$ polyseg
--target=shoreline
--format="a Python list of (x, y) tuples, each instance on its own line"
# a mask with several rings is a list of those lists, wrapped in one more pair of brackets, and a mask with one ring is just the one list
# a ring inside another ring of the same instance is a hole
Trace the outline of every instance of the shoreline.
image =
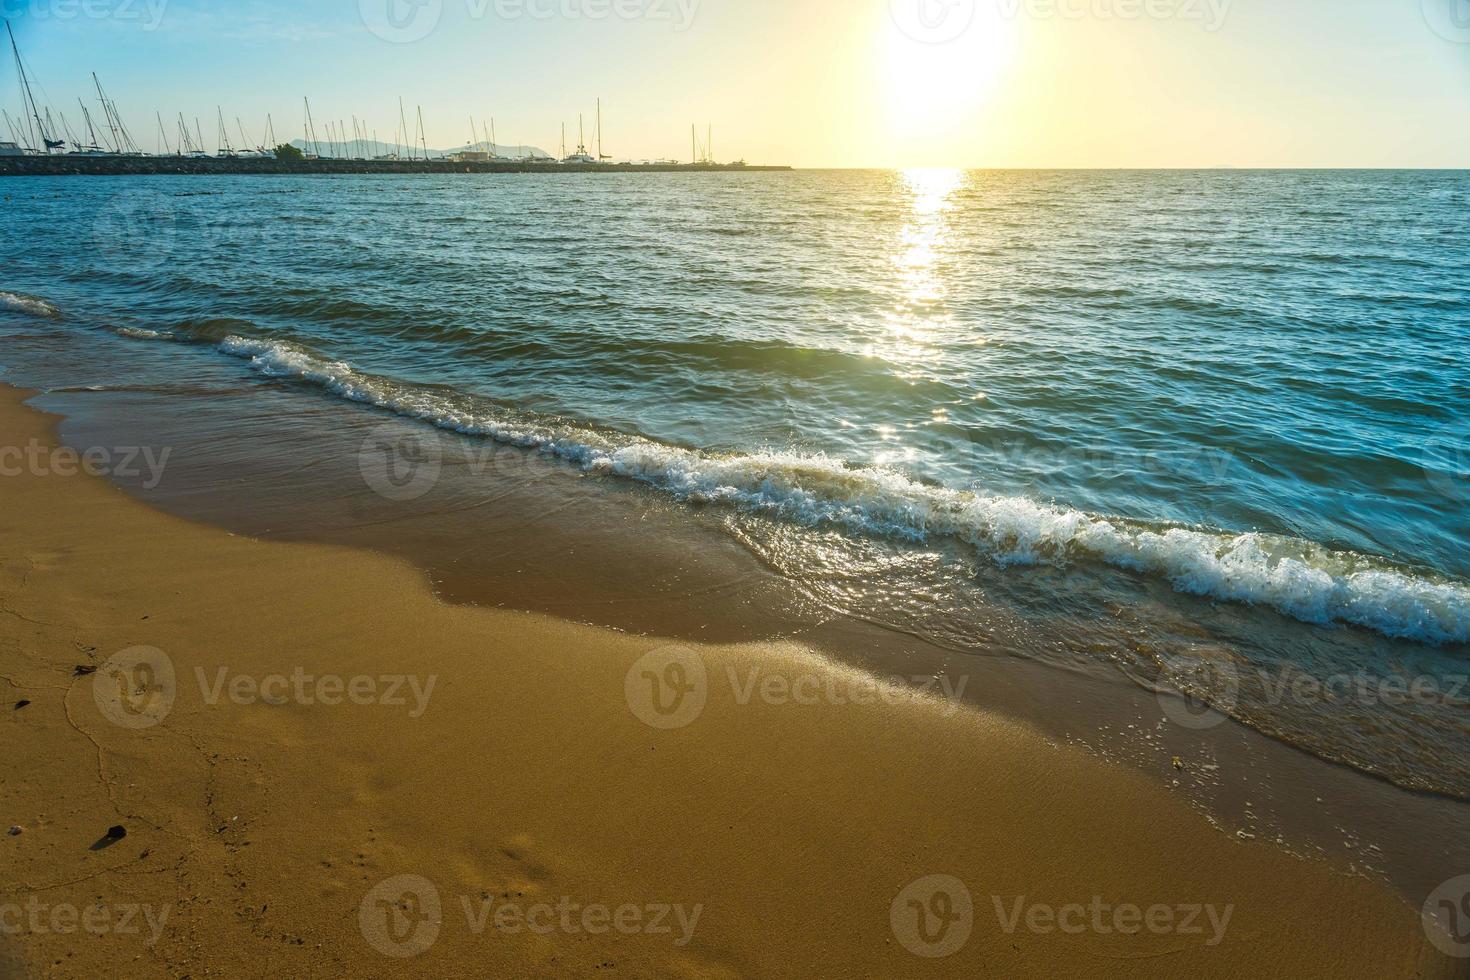
[[(1456, 972), (1425, 939), (1415, 910), (1384, 885), (1343, 875), (1260, 842), (1234, 840), (1145, 777), (995, 714), (890, 687), (795, 642), (677, 645), (526, 613), (444, 604), (408, 562), (357, 548), (249, 539), (156, 512), (95, 477), (25, 474), (0, 480), (6, 543), (0, 637), (10, 694), (31, 704), (7, 711), (18, 778), (7, 795), (11, 856), (0, 902), (131, 903), (171, 911), (155, 942), (121, 934), (83, 938), (35, 931), (7, 938), (32, 966), (59, 960), (62, 975), (143, 975), (264, 962), (304, 977), (388, 968), (362, 924), (377, 886), (406, 873), (431, 882), (443, 897), (438, 938), (404, 966), (437, 974), (471, 967), (531, 976), (590, 972), (606, 962), (630, 975), (972, 974), (982, 967), (1008, 975), (1328, 975)], [(1017, 897), (1026, 906), (1232, 907), (1222, 933), (1139, 934), (1004, 928)], [(580, 907), (682, 907), (687, 931), (537, 930), (474, 926), (472, 912), (497, 895), (497, 907), (575, 900)], [(973, 930), (947, 959), (914, 956), (889, 919), (909, 885), (939, 874), (964, 883), (973, 899)], [(164, 650), (177, 682), (164, 717), (144, 699), (145, 726), (114, 724), (95, 685), (119, 650)], [(664, 675), (670, 659), (708, 672), (707, 698), (693, 718), (666, 728), (639, 697), (639, 677)], [(408, 672), (396, 706), (381, 683), (363, 704), (307, 697), (275, 677), (389, 678)], [(29, 393), (0, 385), (0, 414), (10, 439), (56, 441), (53, 420), (21, 404)], [(799, 701), (792, 690), (865, 692), (866, 697)], [(108, 843), (106, 828), (121, 824), (128, 836)]]
[[(31, 382), (46, 392), (31, 403), (56, 416), (63, 441), (76, 449), (141, 448), (136, 467), (115, 466), (109, 480), (150, 508), (246, 537), (349, 547), (393, 556), (426, 574), (434, 595), (448, 602), (534, 613), (622, 632), (725, 644), (795, 639), (844, 665), (921, 686), (947, 685), (965, 705), (1015, 721), (1098, 758), (1124, 765), (1197, 810), (1226, 833), (1270, 842), (1291, 853), (1330, 861), (1337, 870), (1389, 882), (1416, 908), (1445, 877), (1444, 868), (1470, 867), (1470, 809), (1461, 800), (1402, 789), (1383, 774), (1354, 767), (1297, 741), (1224, 718), (1200, 726), (1175, 720), (1183, 702), (1161, 696), (1142, 679), (1109, 668), (1080, 671), (1035, 642), (1019, 652), (985, 622), (975, 642), (961, 650), (817, 603), (728, 534), (719, 511), (680, 506), (631, 484), (596, 480), (517, 448), (445, 435), (437, 483), (425, 497), (406, 501), (373, 486), (363, 446), (421, 438), (422, 425), (290, 385), (240, 386), (229, 359), (201, 361), (188, 389), (117, 387), (111, 357), (138, 369), (139, 359), (168, 350), (97, 331), (47, 330), (13, 337), (11, 383)], [(988, 619), (1002, 628), (1016, 613), (998, 602)], [(1003, 587), (1018, 573), (1012, 569), (993, 581)], [(117, 347), (104, 352), (90, 346), (97, 338)], [(1045, 573), (1054, 589), (1069, 585)]]
[[(517, 448), (445, 434), (431, 492), (412, 501), (373, 483), (379, 465), (363, 449), (390, 443), (405, 451), (426, 431), (421, 424), (284, 383), (245, 384), (231, 359), (201, 360), (185, 388), (115, 384), (117, 364), (147, 373), (146, 359), (170, 349), (114, 337), (106, 330), (53, 330), (43, 319), (12, 337), (10, 380), (44, 390), (31, 404), (58, 417), (59, 434), (76, 451), (142, 450), (136, 466), (112, 466), (109, 481), (149, 507), (208, 527), (263, 540), (327, 544), (390, 555), (424, 573), (435, 596), (447, 602), (527, 612), (621, 632), (724, 644), (793, 640), (848, 667), (922, 686), (947, 685), (967, 707), (1009, 719), (1110, 763), (1120, 763), (1193, 808), (1226, 834), (1269, 842), (1289, 853), (1327, 861), (1339, 871), (1390, 883), (1414, 908), (1445, 879), (1444, 869), (1470, 867), (1470, 809), (1459, 799), (1403, 789), (1383, 773), (1357, 767), (1270, 727), (1217, 717), (1200, 725), (1177, 713), (1191, 710), (1137, 676), (1108, 667), (1080, 670), (1035, 641), (1022, 651), (1007, 645), (1005, 628), (1018, 612), (997, 601), (970, 645), (958, 649), (810, 599), (796, 580), (768, 566), (729, 533), (720, 511), (682, 506), (633, 485), (595, 479)], [(1051, 589), (1096, 588), (1097, 582), (1072, 584), (1042, 572)], [(1019, 573), (1011, 569), (991, 582), (1004, 589)], [(1161, 594), (1145, 605), (1150, 614), (1163, 610)]]

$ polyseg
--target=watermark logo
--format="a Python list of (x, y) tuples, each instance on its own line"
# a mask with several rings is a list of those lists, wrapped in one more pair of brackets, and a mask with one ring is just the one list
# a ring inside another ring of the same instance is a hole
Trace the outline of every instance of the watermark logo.
[(136, 646), (117, 653), (92, 675), (93, 695), (99, 710), (109, 721), (124, 728), (139, 729), (155, 726), (164, 720), (172, 709), (177, 691), (176, 678), (172, 660), (161, 650), (148, 646)]
[(434, 488), (441, 474), (443, 454), (440, 436), (436, 430), (390, 422), (377, 426), (368, 433), (358, 452), (359, 471), (368, 487), (380, 496), (395, 502), (407, 502), (420, 498)]
[(359, 0), (359, 12), (363, 23), (372, 34), (384, 41), (397, 44), (416, 42), (428, 36), (438, 25), (442, 12), (442, 0)]
[(1470, 0), (1422, 0), (1422, 9), (1424, 20), (1434, 33), (1445, 40), (1461, 44), (1470, 44)]
[[(171, 258), (181, 233), (181, 212), (175, 199), (150, 189), (132, 189), (113, 195), (95, 213), (91, 226), (92, 253), (109, 268), (125, 271), (149, 271), (160, 267)], [(191, 130), (190, 139), (199, 138)]]
[(1446, 955), (1457, 958), (1470, 958), (1470, 873), (1447, 880), (1430, 893), (1421, 910), (1421, 920), (1427, 937), (1434, 946)]
[(371, 947), (383, 955), (396, 958), (411, 958), (426, 952), (437, 940), (442, 924), (442, 910), (439, 892), (431, 881), (419, 875), (403, 874), (386, 879), (372, 888), (364, 897), (359, 908), (359, 925), (361, 934)]
[(626, 702), (630, 710), (639, 720), (656, 729), (673, 729), (685, 727), (698, 718), (703, 711), (708, 697), (708, 673), (703, 659), (694, 650), (679, 646), (666, 646), (652, 650), (637, 659), (626, 673), (624, 691)]
[(1218, 655), (1165, 657), (1157, 683), (1157, 700), (1165, 716), (1174, 723), (1188, 729), (1201, 730), (1214, 728), (1226, 720), (1239, 695), (1240, 683), (1239, 673), (1223, 650)]
[(1432, 488), (1444, 496), (1457, 500), (1470, 499), (1470, 429), (1462, 425), (1446, 425), (1428, 438), (1423, 445), (1421, 461), (1426, 478)]
[(890, 907), (890, 924), (893, 934), (910, 953), (925, 958), (940, 958), (952, 955), (967, 943), (973, 928), (974, 913), (972, 896), (965, 884), (954, 876), (939, 874), (923, 877), (905, 886), (894, 899)]
[(957, 39), (969, 29), (975, 18), (977, 0), (889, 0), (890, 17), (899, 31), (914, 41), (926, 44), (943, 44)]

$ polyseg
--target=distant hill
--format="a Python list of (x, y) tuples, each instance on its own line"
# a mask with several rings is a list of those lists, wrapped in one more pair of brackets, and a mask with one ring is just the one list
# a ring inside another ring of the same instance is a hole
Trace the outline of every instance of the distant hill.
[[(305, 152), (312, 152), (325, 157), (362, 157), (371, 158), (397, 152), (407, 158), (411, 148), (371, 140), (349, 141), (345, 144), (322, 140), (311, 143), (297, 137), (289, 143)], [(516, 159), (527, 157), (550, 158), (549, 154), (537, 147), (524, 145), (495, 144), (495, 150), (500, 156)], [(471, 145), (464, 144), (446, 149), (428, 148), (429, 158), (436, 158), (467, 150), (489, 152), (490, 144), (482, 142)]]

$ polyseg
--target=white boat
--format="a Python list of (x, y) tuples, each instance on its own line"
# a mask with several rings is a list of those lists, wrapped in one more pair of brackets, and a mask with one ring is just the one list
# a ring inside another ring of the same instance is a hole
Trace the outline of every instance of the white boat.
[(567, 164), (594, 164), (599, 161), (587, 151), (584, 141), (582, 118), (579, 114), (579, 139), (576, 152), (563, 157), (560, 162)]

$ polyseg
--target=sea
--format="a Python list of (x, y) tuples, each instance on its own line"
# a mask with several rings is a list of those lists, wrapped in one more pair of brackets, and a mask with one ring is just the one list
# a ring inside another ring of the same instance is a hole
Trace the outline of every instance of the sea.
[(682, 174), (32, 177), (0, 184), (0, 380), (43, 390), (39, 405), (67, 417), (61, 432), (77, 446), (143, 443), (172, 451), (167, 472), (111, 472), (117, 483), (162, 507), (251, 534), (342, 540), (350, 528), (423, 563), (454, 598), (536, 609), (631, 630), (712, 638), (797, 636), (819, 622), (858, 621), (957, 663), (1011, 658), (1181, 700), (1192, 719), (1213, 717), (1414, 791), (1470, 797), (1470, 172), (1446, 171), (848, 171)]

